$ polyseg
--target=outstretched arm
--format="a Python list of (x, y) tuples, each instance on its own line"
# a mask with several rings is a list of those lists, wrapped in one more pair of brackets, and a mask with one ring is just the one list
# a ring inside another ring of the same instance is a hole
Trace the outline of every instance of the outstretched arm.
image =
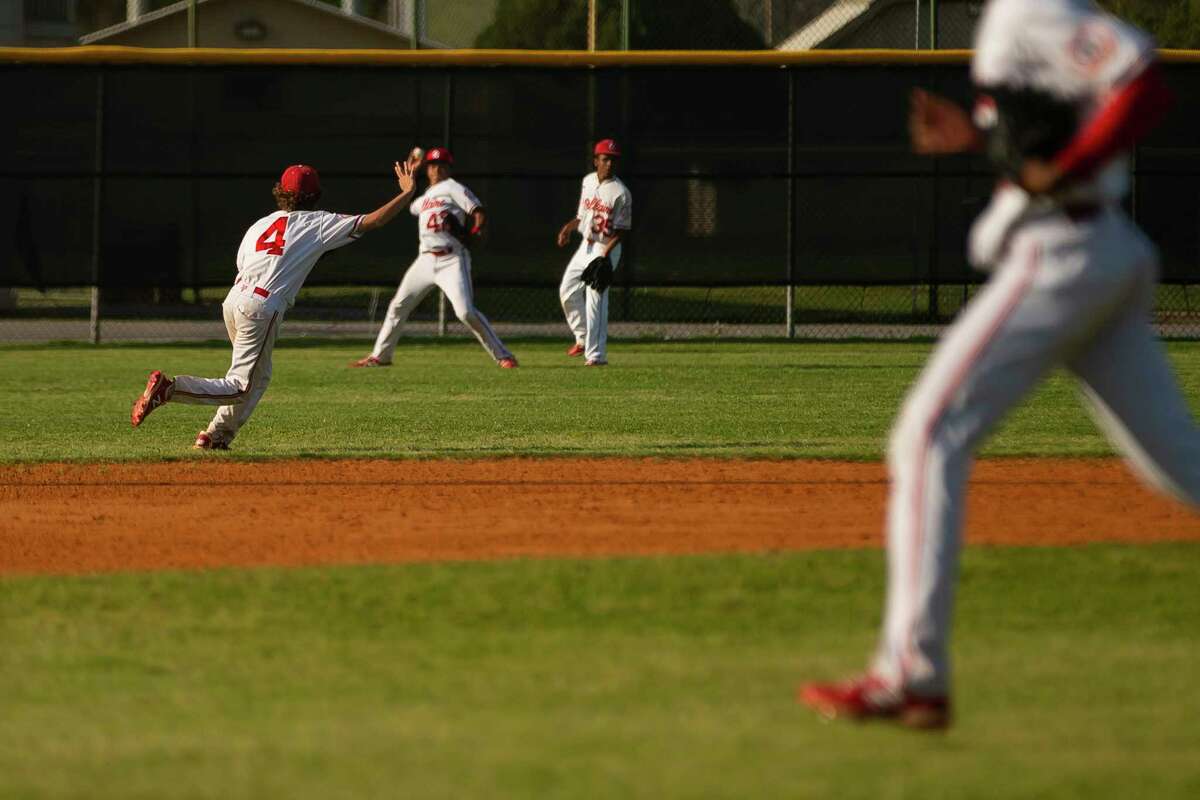
[(363, 217), (358, 226), (358, 230), (363, 233), (380, 228), (386, 225), (402, 210), (408, 206), (415, 194), (415, 183), (414, 166), (408, 162), (402, 163), (394, 162), (394, 170), (401, 193), (396, 196), (379, 208)]

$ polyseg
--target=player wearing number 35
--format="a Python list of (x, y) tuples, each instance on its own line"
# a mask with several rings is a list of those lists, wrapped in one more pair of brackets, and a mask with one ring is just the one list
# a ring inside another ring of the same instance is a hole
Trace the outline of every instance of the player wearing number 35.
[(370, 214), (353, 215), (314, 210), (322, 192), (317, 170), (303, 164), (285, 169), (273, 192), (279, 210), (260, 219), (247, 230), (237, 254), (237, 279), (223, 303), (223, 316), (233, 351), (231, 367), (224, 378), (204, 378), (180, 375), (171, 380), (158, 370), (151, 373), (143, 395), (135, 402), (131, 414), (132, 425), (137, 428), (151, 411), (168, 401), (220, 406), (207, 428), (198, 434), (194, 446), (199, 449), (227, 449), (262, 397), (271, 379), (273, 347), (283, 316), (322, 254), (357, 240), (362, 234), (384, 226), (409, 204), (415, 194), (414, 165), (396, 162), (393, 169), (401, 192)]
[(595, 171), (584, 177), (577, 213), (560, 228), (557, 238), (558, 247), (565, 247), (569, 243), (572, 232), (577, 231), (582, 237), (582, 242), (566, 268), (560, 287), (560, 299), (567, 321), (576, 341), (566, 353), (572, 356), (585, 355), (586, 366), (601, 366), (607, 364), (607, 338), (608, 290), (606, 285), (585, 285), (585, 272), (593, 261), (601, 257), (606, 257), (614, 269), (619, 265), (624, 237), (631, 227), (632, 203), (630, 192), (615, 174), (616, 163), (621, 154), (618, 144), (611, 139), (603, 139), (594, 146), (593, 161)]
[[(488, 319), (474, 306), (469, 246), (478, 242), (483, 236), (487, 218), (480, 200), (465, 186), (450, 176), (454, 158), (445, 147), (434, 147), (424, 155), (425, 172), (430, 184), (426, 192), (412, 203), (411, 213), (418, 218), (419, 254), (405, 274), (391, 303), (371, 354), (353, 363), (353, 367), (381, 367), (391, 364), (402, 325), (435, 285), (439, 287), (449, 300), (458, 319), (471, 330), (485, 349), (501, 368), (514, 368), (518, 363), (493, 330)], [(420, 154), (419, 148), (410, 155), (409, 164), (416, 164)]]

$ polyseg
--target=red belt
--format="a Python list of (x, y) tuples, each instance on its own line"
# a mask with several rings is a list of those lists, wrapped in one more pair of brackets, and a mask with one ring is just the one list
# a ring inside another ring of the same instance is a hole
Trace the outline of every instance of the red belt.
[(252, 293), (265, 299), (269, 297), (271, 293), (264, 288), (252, 285), (245, 281), (240, 280), (236, 283), (245, 291), (249, 289)]
[(454, 253), (454, 249), (445, 249), (443, 250), (436, 250), (424, 251), (428, 254), (433, 255), (438, 257)]

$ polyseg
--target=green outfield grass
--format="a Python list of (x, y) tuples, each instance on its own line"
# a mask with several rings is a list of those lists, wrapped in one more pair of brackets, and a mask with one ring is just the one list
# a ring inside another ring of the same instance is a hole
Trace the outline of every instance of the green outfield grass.
[[(613, 343), (610, 368), (589, 370), (563, 355), (563, 342), (529, 341), (512, 343), (523, 364), (517, 371), (497, 370), (474, 341), (404, 340), (390, 369), (350, 370), (346, 363), (368, 352), (368, 344), (281, 342), (275, 357), (275, 377), (265, 399), (229, 454), (199, 454), (220, 457), (482, 457), (506, 455), (576, 455), (879, 458), (893, 417), (904, 392), (927, 357), (929, 344)], [(130, 430), (128, 412), (150, 369), (218, 376), (228, 367), (228, 344), (204, 346), (53, 346), (0, 349), (0, 461), (169, 459), (195, 457), (189, 446), (212, 412), (204, 407), (171, 404), (155, 412), (139, 430)], [(1006, 425), (984, 450), (989, 455), (1100, 455), (1111, 451), (1079, 404), (1072, 380), (1062, 375), (1052, 378)], [(1200, 343), (1170, 344), (1170, 352), (1189, 397), (1200, 398)]]
[(0, 581), (1, 796), (117, 798), (539, 797), (586, 798), (1195, 798), (1200, 792), (1200, 725), (1196, 717), (1200, 643), (1200, 545), (971, 550), (965, 556), (957, 641), (959, 724), (945, 736), (821, 722), (793, 702), (799, 680), (834, 677), (861, 667), (873, 640), (882, 594), (882, 555), (876, 551), (588, 561), (550, 561), (12, 579)]
[[(863, 666), (876, 632), (883, 595), (883, 555), (875, 550), (760, 555), (243, 570), (0, 579), (0, 797), (120, 798), (400, 797), (895, 798), (1189, 798), (1200, 796), (1199, 544), (1065, 548), (967, 548), (955, 641), (959, 721), (946, 736), (822, 723), (793, 702), (795, 686), (803, 679), (840, 677)], [(898, 403), (931, 347), (909, 343), (613, 343), (609, 369), (589, 370), (562, 356), (563, 342), (515, 341), (522, 369), (497, 370), (473, 341), (404, 340), (392, 369), (361, 371), (345, 367), (367, 344), (283, 341), (276, 355), (274, 385), (232, 453), (195, 453), (189, 445), (210, 412), (196, 406), (168, 405), (134, 432), (127, 413), (150, 368), (220, 375), (228, 363), (228, 345), (0, 347), (0, 463), (64, 460), (607, 455), (878, 458)], [(1071, 381), (1059, 374), (1017, 411), (984, 451), (990, 455), (1100, 455), (1110, 451), (1078, 404)], [(1168, 350), (1189, 398), (1200, 398), (1200, 343), (1172, 343)]]

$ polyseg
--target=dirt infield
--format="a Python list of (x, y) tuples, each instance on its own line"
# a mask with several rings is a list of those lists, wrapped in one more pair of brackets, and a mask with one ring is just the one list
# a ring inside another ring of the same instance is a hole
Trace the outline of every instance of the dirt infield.
[[(120, 465), (48, 465), (0, 467), (0, 573), (68, 573), (258, 565), (302, 565), (557, 556), (583, 556), (756, 551), (879, 546), (886, 484), (882, 465), (828, 462), (600, 460), (376, 461), (229, 462), (206, 457), (192, 462)], [(977, 466), (971, 486), (967, 535), (970, 543), (1059, 545), (1104, 541), (1200, 540), (1200, 516), (1141, 487), (1119, 461), (1054, 459), (985, 461)]]

